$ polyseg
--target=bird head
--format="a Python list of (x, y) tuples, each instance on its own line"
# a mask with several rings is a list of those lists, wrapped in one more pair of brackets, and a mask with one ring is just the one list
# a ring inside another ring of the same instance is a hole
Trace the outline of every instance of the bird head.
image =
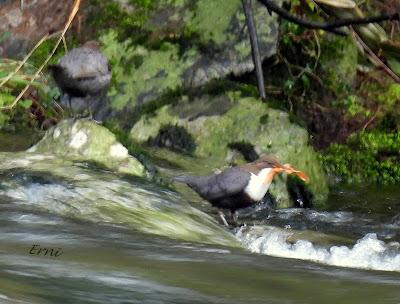
[(84, 47), (89, 48), (95, 50), (99, 50), (100, 48), (100, 43), (98, 41), (92, 40), (88, 40), (90, 41), (85, 42), (83, 46)]
[(282, 165), (276, 157), (272, 155), (262, 155), (256, 162), (260, 168), (272, 168), (272, 170), (273, 176), (279, 173), (284, 172), (288, 174), (294, 174), (298, 177), (305, 182), (308, 182), (309, 178), (308, 177), (304, 172), (294, 169), (291, 164), (286, 164)]

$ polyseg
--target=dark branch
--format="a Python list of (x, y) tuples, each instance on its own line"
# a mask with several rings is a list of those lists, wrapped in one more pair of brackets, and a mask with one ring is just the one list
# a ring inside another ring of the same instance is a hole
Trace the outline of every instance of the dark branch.
[(252, 0), (242, 0), (242, 3), (245, 14), (248, 31), (250, 39), (252, 54), (253, 61), (255, 68), (258, 88), (261, 99), (266, 99), (266, 96), (264, 80), (262, 66), (262, 62), (258, 42), (258, 38), (256, 30), (256, 26), (254, 20), (253, 12), (252, 7)]
[(383, 15), (366, 18), (349, 18), (341, 19), (330, 22), (323, 23), (319, 22), (305, 20), (289, 13), (289, 12), (273, 2), (272, 0), (257, 0), (265, 6), (266, 6), (269, 11), (273, 11), (281, 17), (287, 20), (307, 28), (314, 29), (320, 29), (337, 34), (342, 35), (346, 35), (346, 33), (342, 31), (337, 29), (337, 28), (345, 26), (354, 25), (359, 25), (380, 22), (390, 20), (400, 20), (400, 14), (398, 13), (393, 14), (389, 15), (385, 14)]

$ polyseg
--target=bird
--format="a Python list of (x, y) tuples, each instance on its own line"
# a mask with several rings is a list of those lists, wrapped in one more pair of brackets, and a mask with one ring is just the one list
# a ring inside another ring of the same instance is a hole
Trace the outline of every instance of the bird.
[(248, 207), (262, 200), (267, 192), (275, 175), (282, 172), (289, 174), (295, 174), (306, 183), (309, 179), (304, 172), (296, 170), (289, 164), (282, 165), (274, 155), (262, 155), (260, 158), (253, 162), (229, 168), (219, 173), (206, 176), (187, 176), (183, 175), (173, 178), (177, 182), (186, 184), (212, 205), (218, 208), (218, 213), (223, 223), (229, 227), (229, 226), (221, 209), (226, 209), (230, 210), (235, 222), (237, 218), (236, 210)]
[(106, 92), (110, 84), (112, 75), (111, 71), (111, 67), (106, 57), (100, 52), (99, 43), (95, 41), (88, 41), (83, 46), (72, 49), (59, 59), (58, 64), (49, 65), (49, 69), (55, 81), (61, 92), (69, 97), (69, 106), (72, 113), (71, 99), (75, 97), (85, 98), (90, 116), (92, 115), (90, 107), (90, 101), (89, 97), (101, 98)]

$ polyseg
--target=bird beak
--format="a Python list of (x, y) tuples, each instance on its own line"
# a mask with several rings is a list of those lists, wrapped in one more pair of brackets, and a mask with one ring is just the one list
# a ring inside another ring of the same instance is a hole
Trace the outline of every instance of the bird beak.
[(294, 174), (298, 177), (305, 182), (307, 182), (309, 181), (309, 177), (303, 172), (298, 170), (296, 170), (289, 164), (284, 164), (282, 168), (283, 169), (282, 171), (286, 172), (288, 174)]

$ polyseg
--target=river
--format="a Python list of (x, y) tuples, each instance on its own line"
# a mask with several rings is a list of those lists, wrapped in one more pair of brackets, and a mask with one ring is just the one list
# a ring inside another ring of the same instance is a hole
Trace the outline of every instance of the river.
[[(400, 303), (400, 191), (395, 188), (358, 188), (340, 187), (332, 192), (326, 210), (296, 209), (273, 210), (262, 205), (241, 212), (239, 220), (248, 225), (229, 230), (216, 223), (218, 219), (208, 205), (194, 198), (139, 179), (127, 178), (85, 163), (57, 164), (57, 170), (44, 171), (53, 159), (37, 156), (28, 158), (24, 153), (4, 153), (0, 157), (0, 303), (262, 303)], [(59, 256), (38, 254), (38, 248), (53, 249)], [(174, 171), (159, 160), (160, 170), (165, 174)], [(16, 169), (10, 169), (12, 160), (21, 165)]]

